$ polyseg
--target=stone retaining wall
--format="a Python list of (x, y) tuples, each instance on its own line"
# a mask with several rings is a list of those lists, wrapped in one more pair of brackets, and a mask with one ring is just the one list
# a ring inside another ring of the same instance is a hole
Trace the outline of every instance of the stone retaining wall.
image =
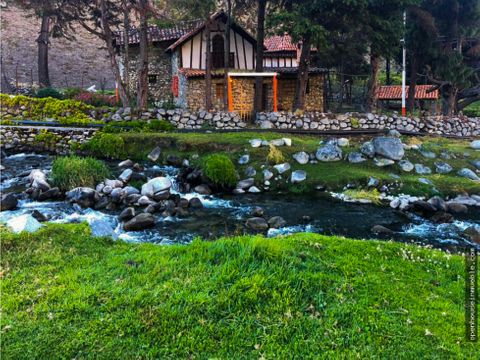
[(0, 145), (2, 149), (9, 150), (13, 152), (44, 151), (54, 153), (60, 155), (64, 155), (68, 154), (75, 149), (81, 144), (87, 141), (93, 136), (97, 129), (40, 127), (16, 126), (2, 126), (0, 129)]
[[(419, 132), (440, 135), (475, 136), (480, 136), (480, 118), (470, 118), (463, 116), (448, 117), (438, 116), (431, 116), (419, 118), (402, 117), (396, 114), (388, 115), (380, 115), (369, 113), (354, 113), (338, 114), (315, 112), (294, 113), (290, 112), (279, 112), (275, 113), (260, 113), (254, 127), (265, 129), (284, 129), (317, 130), (321, 131), (334, 130), (381, 129), (395, 129), (401, 131)], [(246, 121), (236, 113), (220, 112), (210, 112), (202, 111), (196, 112), (180, 109), (171, 110), (159, 109), (151, 109), (139, 115), (141, 119), (164, 119), (170, 122), (179, 129), (198, 129), (205, 128), (228, 129), (240, 129), (248, 127)], [(113, 116), (113, 120), (131, 119), (130, 110), (119, 109)]]

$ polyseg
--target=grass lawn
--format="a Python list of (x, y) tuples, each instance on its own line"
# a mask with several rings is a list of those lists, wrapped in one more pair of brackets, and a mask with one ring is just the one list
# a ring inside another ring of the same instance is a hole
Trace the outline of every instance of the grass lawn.
[(187, 246), (162, 246), (147, 244), (129, 244), (90, 236), (87, 225), (72, 225), (49, 225), (38, 233), (13, 235), (2, 229), (1, 256), (2, 293), (1, 350), (4, 359), (54, 359), (58, 358), (133, 359), (167, 358), (178, 359), (264, 359), (355, 358), (434, 359), (457, 358), (472, 359), (478, 356), (478, 345), (466, 342), (464, 332), (464, 264), (461, 256), (399, 243), (347, 239), (300, 233), (286, 238), (266, 239), (259, 236), (239, 237), (210, 242), (197, 241)]
[[(382, 168), (378, 167), (370, 160), (360, 164), (352, 164), (347, 161), (301, 165), (292, 158), (293, 154), (300, 151), (315, 153), (323, 137), (308, 135), (293, 135), (264, 132), (260, 133), (250, 132), (233, 132), (229, 133), (132, 133), (122, 134), (125, 144), (125, 152), (128, 156), (138, 159), (146, 159), (148, 153), (156, 146), (162, 147), (164, 160), (168, 154), (174, 154), (189, 158), (194, 154), (202, 156), (217, 152), (223, 152), (230, 156), (237, 166), (241, 178), (246, 178), (243, 174), (247, 166), (255, 166), (258, 184), (263, 182), (261, 166), (267, 164), (268, 147), (252, 148), (248, 141), (255, 138), (269, 140), (287, 137), (292, 139), (292, 147), (280, 147), (286, 161), (292, 165), (292, 170), (304, 169), (308, 174), (306, 182), (299, 186), (292, 186), (284, 181), (273, 182), (271, 189), (288, 188), (294, 191), (311, 191), (318, 185), (326, 185), (329, 190), (340, 192), (347, 183), (355, 183), (359, 186), (366, 186), (371, 175), (380, 180), (382, 184), (400, 183), (396, 191), (413, 195), (457, 195), (464, 192), (480, 194), (480, 184), (471, 180), (459, 177), (456, 172), (464, 167), (474, 169), (470, 162), (474, 159), (480, 158), (480, 154), (469, 147), (470, 141), (435, 137), (403, 137), (404, 144), (420, 144), (437, 155), (435, 159), (426, 158), (417, 150), (407, 150), (405, 157), (413, 163), (420, 163), (430, 167), (434, 173), (430, 175), (417, 175), (414, 171), (410, 173), (402, 172), (398, 165)], [(350, 138), (351, 145), (343, 149), (344, 153), (358, 151), (364, 141), (370, 140), (373, 136)], [(434, 162), (445, 161), (455, 169), (449, 175), (436, 175)], [(239, 166), (237, 162), (238, 158), (248, 152), (252, 158), (248, 165)], [(439, 156), (443, 150), (455, 155), (454, 159), (444, 160)], [(431, 180), (435, 187), (418, 182), (421, 177)], [(400, 182), (391, 175), (401, 176)]]

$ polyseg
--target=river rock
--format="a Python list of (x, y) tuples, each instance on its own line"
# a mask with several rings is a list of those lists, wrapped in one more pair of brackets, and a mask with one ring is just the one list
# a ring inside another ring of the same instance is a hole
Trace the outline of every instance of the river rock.
[(149, 213), (141, 213), (125, 223), (124, 226), (124, 230), (127, 231), (140, 231), (145, 229), (154, 227), (155, 223), (155, 219), (153, 215)]
[(388, 132), (388, 136), (391, 137), (400, 138), (401, 136), (400, 132), (395, 129), (390, 129)]
[(159, 158), (161, 154), (161, 148), (157, 146), (147, 155), (148, 159), (154, 162), (156, 162)]
[(119, 180), (120, 180), (124, 183), (128, 183), (132, 177), (133, 171), (132, 169), (125, 169), (119, 176)]
[(478, 244), (480, 244), (480, 232), (476, 227), (472, 226), (464, 230), (463, 233), (472, 241)]
[(86, 187), (78, 187), (71, 190), (66, 193), (66, 199), (71, 202), (77, 203), (84, 208), (93, 207), (96, 201), (98, 201), (100, 198), (99, 194), (94, 189)]
[(263, 171), (264, 180), (267, 181), (271, 179), (274, 175), (270, 170), (266, 169), (264, 170)]
[(285, 146), (290, 147), (292, 146), (292, 140), (289, 138), (282, 138), (283, 141)]
[(267, 222), (264, 218), (260, 217), (253, 217), (246, 220), (246, 227), (252, 230), (257, 231), (264, 231), (268, 230), (269, 226)]
[(204, 195), (211, 195), (212, 193), (212, 192), (208, 185), (204, 184), (199, 185), (195, 186), (194, 191), (199, 194)]
[(301, 152), (293, 154), (293, 157), (298, 163), (303, 165), (308, 163), (309, 159), (309, 155), (305, 152)]
[(459, 171), (458, 170), (458, 175), (462, 177), (467, 178), (474, 181), (480, 181), (480, 177), (473, 171), (472, 170), (467, 168), (464, 168)]
[(182, 166), (182, 160), (179, 156), (172, 154), (171, 154), (167, 156), (166, 160), (167, 164), (175, 167), (179, 167)]
[(471, 142), (470, 145), (471, 148), (476, 150), (480, 150), (480, 140), (475, 140)]
[(253, 148), (257, 148), (262, 146), (262, 140), (260, 139), (253, 139), (249, 141), (251, 145)]
[(272, 140), (268, 143), (276, 147), (280, 147), (285, 145), (285, 143), (283, 139), (276, 139)]
[(373, 158), (375, 155), (375, 148), (372, 142), (369, 141), (362, 144), (360, 151), (366, 156), (370, 158)]
[(43, 214), (39, 211), (38, 210), (34, 210), (31, 214), (36, 220), (40, 222), (44, 222), (48, 221), (48, 217)]
[(261, 191), (258, 187), (254, 186), (251, 186), (248, 190), (249, 193), (260, 193)]
[(112, 202), (116, 203), (117, 204), (121, 202), (123, 200), (124, 196), (124, 190), (121, 188), (114, 188), (110, 194), (110, 195)]
[(245, 176), (250, 177), (254, 177), (256, 175), (256, 171), (253, 166), (248, 166), (245, 170)]
[(239, 160), (238, 161), (239, 164), (242, 165), (247, 164), (249, 162), (250, 158), (251, 157), (247, 154), (242, 156), (241, 156)]
[(60, 190), (57, 186), (39, 194), (37, 199), (38, 201), (42, 201), (54, 199), (59, 198), (61, 194)]
[(393, 160), (385, 158), (375, 158), (374, 161), (375, 165), (379, 167), (384, 167), (392, 165), (395, 163)]
[(375, 188), (379, 186), (379, 180), (373, 177), (370, 177), (368, 183), (367, 182), (367, 187), (372, 188), (372, 187)]
[(325, 162), (338, 161), (342, 159), (342, 149), (335, 145), (330, 143), (331, 144), (326, 144), (325, 146), (321, 147), (317, 150), (316, 155), (315, 154), (317, 160)]
[(127, 187), (123, 188), (124, 196), (126, 197), (133, 194), (140, 194), (140, 191), (136, 188), (132, 186), (125, 186)]
[(18, 202), (17, 198), (15, 194), (10, 193), (8, 194), (2, 194), (0, 202), (0, 211), (7, 211), (16, 209)]
[(112, 205), (109, 198), (106, 196), (101, 196), (99, 200), (95, 203), (94, 208), (96, 210), (101, 210), (106, 208)]
[(117, 188), (122, 188), (124, 185), (122, 181), (115, 179), (106, 179), (104, 183), (105, 183), (105, 187), (111, 187), (112, 189)]
[(137, 200), (138, 205), (141, 206), (147, 206), (153, 204), (154, 204), (154, 200), (153, 202), (148, 196), (144, 195)]
[(122, 169), (131, 168), (135, 165), (134, 164), (132, 160), (128, 159), (124, 161), (123, 161), (118, 164), (118, 167)]
[(468, 209), (466, 205), (454, 202), (450, 202), (446, 204), (446, 211), (452, 214), (464, 214), (468, 213)]
[(394, 232), (390, 229), (382, 225), (375, 225), (371, 228), (371, 232), (375, 234), (393, 234)]
[(28, 177), (29, 180), (32, 188), (41, 190), (42, 191), (47, 191), (51, 188), (47, 181), (46, 176), (41, 170), (37, 169), (33, 169), (30, 173)]
[(154, 197), (155, 195), (169, 191), (172, 185), (171, 181), (168, 178), (164, 177), (158, 177), (152, 179), (142, 186), (141, 193), (143, 195), (150, 197)]
[(103, 194), (109, 195), (113, 190), (114, 189), (110, 186), (106, 185), (107, 186), (103, 186), (102, 191)]
[(439, 161), (441, 162), (436, 162), (434, 163), (435, 167), (435, 171), (440, 174), (446, 174), (450, 173), (453, 169), (448, 163), (443, 162)]
[(411, 172), (414, 168), (414, 166), (410, 161), (406, 160), (402, 160), (398, 162), (399, 167), (400, 165), (401, 170), (407, 172)]
[(401, 160), (404, 155), (404, 148), (402, 143), (400, 139), (392, 137), (376, 137), (372, 142), (375, 149), (375, 153), (389, 159), (394, 160)]
[(278, 164), (273, 167), (277, 170), (277, 172), (280, 174), (282, 174), (289, 170), (290, 170), (291, 167), (289, 163), (281, 163), (283, 164)]
[(348, 161), (351, 163), (361, 163), (366, 161), (367, 160), (361, 153), (357, 152), (352, 152), (348, 154)]
[(203, 208), (203, 204), (201, 200), (199, 198), (195, 197), (194, 197), (189, 200), (189, 207), (196, 209)]
[(252, 178), (247, 178), (249, 179), (245, 179), (238, 182), (236, 188), (239, 189), (246, 189), (254, 185), (254, 179)]
[(428, 216), (428, 217), (432, 215), (437, 211), (435, 207), (433, 205), (426, 201), (420, 200), (418, 200), (412, 203), (414, 210), (424, 215)]
[(307, 175), (306, 171), (302, 170), (295, 170), (297, 171), (293, 171), (291, 175), (291, 183), (297, 183), (305, 181), (307, 177)]
[(441, 224), (445, 223), (449, 223), (453, 222), (454, 219), (452, 215), (444, 211), (439, 211), (437, 212), (431, 216), (430, 220), (436, 223)]
[(135, 209), (132, 207), (128, 207), (124, 209), (118, 216), (119, 221), (127, 221), (135, 217)]
[(422, 164), (415, 164), (415, 170), (417, 174), (423, 175), (427, 175), (432, 173), (431, 169), (428, 167)]
[(278, 229), (284, 227), (286, 224), (286, 222), (282, 217), (278, 216), (274, 216), (268, 220), (268, 223), (269, 227)]
[(19, 216), (9, 219), (6, 224), (11, 231), (15, 233), (20, 233), (24, 231), (31, 233), (35, 232), (41, 228), (42, 224), (31, 215), (27, 214)]
[(434, 207), (437, 211), (441, 211), (446, 212), (447, 210), (446, 202), (440, 197), (438, 196), (434, 196), (428, 200), (429, 203), (434, 206)]
[(93, 237), (110, 237), (114, 239), (118, 238), (118, 236), (110, 224), (104, 220), (96, 219), (95, 219), (91, 221), (90, 220), (89, 224), (91, 231), (92, 238)]
[(258, 206), (254, 206), (252, 210), (251, 215), (254, 217), (262, 217), (264, 214), (264, 209)]
[(480, 170), (480, 160), (473, 160), (471, 163), (474, 167)]
[(349, 146), (349, 140), (346, 138), (341, 138), (337, 139), (337, 145), (341, 147), (345, 147)]

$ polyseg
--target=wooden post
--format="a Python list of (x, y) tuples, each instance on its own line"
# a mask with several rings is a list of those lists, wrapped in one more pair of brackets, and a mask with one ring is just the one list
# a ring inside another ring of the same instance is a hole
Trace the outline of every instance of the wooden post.
[(276, 112), (278, 111), (277, 106), (277, 90), (278, 84), (277, 79), (277, 75), (274, 75), (273, 78), (273, 111)]
[(228, 90), (227, 88), (228, 96), (228, 110), (229, 112), (233, 112), (233, 106), (232, 89), (232, 79), (230, 75), (227, 78), (227, 84)]

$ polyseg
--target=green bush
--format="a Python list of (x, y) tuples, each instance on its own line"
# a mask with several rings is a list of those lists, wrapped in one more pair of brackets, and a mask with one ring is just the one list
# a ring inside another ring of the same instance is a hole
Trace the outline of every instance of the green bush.
[(71, 87), (70, 88), (66, 88), (63, 92), (64, 98), (68, 99), (72, 99), (74, 98), (81, 93), (85, 91), (81, 88), (75, 87)]
[(215, 185), (228, 188), (235, 186), (238, 178), (237, 173), (235, 167), (233, 163), (227, 155), (221, 154), (213, 154), (206, 157), (203, 163), (203, 169), (204, 175), (208, 177)]
[(165, 120), (161, 119), (162, 120), (152, 120), (149, 122), (143, 120), (121, 121), (111, 122), (103, 128), (103, 132), (108, 133), (118, 133), (131, 131), (134, 132), (163, 132), (172, 131), (176, 128), (169, 122)]
[(56, 99), (63, 99), (63, 95), (57, 90), (53, 88), (49, 87), (45, 87), (47, 88), (42, 88), (38, 90), (35, 94), (35, 97), (38, 98), (46, 98), (50, 97)]
[(159, 120), (151, 120), (146, 126), (147, 130), (151, 131), (152, 132), (158, 132), (171, 131), (175, 129), (175, 127), (169, 122), (163, 119)]
[(113, 134), (101, 132), (97, 132), (90, 140), (82, 145), (81, 149), (86, 151), (90, 154), (98, 157), (113, 158), (119, 158), (125, 155), (125, 143), (122, 137)]
[(75, 156), (71, 156), (67, 157), (58, 157), (53, 163), (51, 176), (54, 185), (59, 187), (63, 191), (67, 191), (77, 187), (95, 187), (97, 184), (110, 176), (110, 172), (107, 166), (101, 161), (89, 157), (83, 158)]

